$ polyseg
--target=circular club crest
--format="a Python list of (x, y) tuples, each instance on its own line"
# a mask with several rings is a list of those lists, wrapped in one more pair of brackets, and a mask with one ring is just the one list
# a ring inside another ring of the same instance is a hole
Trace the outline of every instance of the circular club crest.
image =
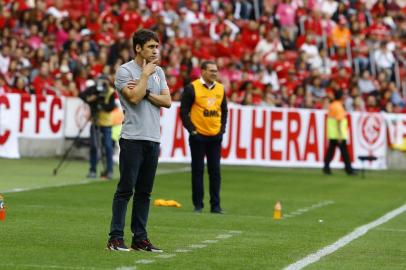
[(384, 126), (385, 124), (382, 118), (379, 114), (362, 114), (359, 119), (357, 127), (358, 131), (357, 133), (361, 146), (366, 149), (371, 151), (380, 147), (384, 142), (385, 137), (383, 133), (384, 133)]
[(86, 125), (90, 117), (90, 109), (88, 105), (84, 103), (77, 107), (75, 114), (75, 120), (76, 126), (80, 129)]

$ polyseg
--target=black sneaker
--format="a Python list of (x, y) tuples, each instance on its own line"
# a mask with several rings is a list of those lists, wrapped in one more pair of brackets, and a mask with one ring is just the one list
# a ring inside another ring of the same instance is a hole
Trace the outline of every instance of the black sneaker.
[(330, 168), (323, 168), (323, 173), (326, 175), (332, 175), (332, 172)]
[(113, 176), (113, 172), (103, 172), (102, 174), (101, 172), (100, 178), (110, 180), (112, 180)]
[(91, 179), (97, 178), (97, 175), (95, 171), (89, 171), (88, 175), (87, 173), (87, 178), (93, 178)]
[(203, 209), (204, 208), (194, 208), (194, 212), (196, 213), (200, 213), (198, 214), (202, 213)]
[(130, 249), (124, 244), (124, 240), (122, 239), (110, 239), (107, 244), (107, 247), (105, 247), (109, 250), (122, 251), (130, 251)]
[(221, 208), (217, 207), (219, 208), (215, 208), (211, 209), (211, 213), (218, 214), (224, 214), (224, 212)]
[(150, 239), (146, 239), (144, 240), (136, 241), (132, 243), (131, 248), (135, 250), (141, 250), (151, 252), (156, 252), (160, 253), (163, 252), (162, 250), (154, 246), (149, 240)]

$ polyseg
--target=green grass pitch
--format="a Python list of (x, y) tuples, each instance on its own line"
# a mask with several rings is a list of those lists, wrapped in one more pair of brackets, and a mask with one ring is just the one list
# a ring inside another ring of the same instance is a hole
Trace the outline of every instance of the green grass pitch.
[[(182, 204), (182, 208), (161, 207), (151, 206), (148, 228), (151, 241), (164, 250), (163, 254), (140, 252), (113, 252), (105, 250), (111, 215), (111, 203), (118, 176), (118, 167), (113, 181), (86, 180), (87, 165), (86, 161), (67, 161), (56, 177), (51, 172), (59, 160), (53, 159), (28, 159), (14, 160), (0, 159), (0, 193), (4, 193), (7, 210), (7, 219), (0, 223), (0, 269), (119, 269), (123, 270), (164, 269), (196, 270), (219, 269), (281, 269), (326, 246), (331, 244), (360, 226), (371, 222), (406, 203), (406, 184), (405, 171), (367, 171), (366, 178), (346, 176), (342, 170), (333, 170), (333, 176), (322, 176), (321, 170), (231, 166), (222, 166), (222, 206), (227, 213), (223, 215), (210, 214), (207, 179), (206, 184), (205, 208), (203, 214), (194, 214), (191, 202), (190, 172), (187, 164), (160, 164), (151, 200), (160, 198), (176, 200)], [(406, 269), (406, 213), (402, 213), (388, 222), (371, 230), (366, 234), (333, 253), (304, 269), (383, 270)], [(284, 218), (280, 220), (272, 219), (275, 201), (281, 201)], [(130, 245), (131, 233), (129, 228), (130, 218), (127, 214), (126, 241)]]

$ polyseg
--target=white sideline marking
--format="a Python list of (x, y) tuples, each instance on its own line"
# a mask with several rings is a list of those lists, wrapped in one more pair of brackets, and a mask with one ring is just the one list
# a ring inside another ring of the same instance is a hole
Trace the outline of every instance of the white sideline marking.
[(242, 232), (243, 231), (231, 230), (229, 231), (228, 232), (228, 233), (233, 234), (241, 234)]
[(66, 183), (55, 185), (51, 185), (41, 186), (29, 188), (17, 188), (2, 192), (2, 193), (6, 194), (10, 193), (14, 193), (30, 191), (38, 190), (48, 188), (60, 187), (64, 187), (78, 185), (83, 185), (96, 182), (105, 182), (102, 180), (86, 180), (82, 181), (73, 183)]
[(334, 201), (333, 201), (329, 200), (331, 201), (323, 201), (316, 204), (312, 205), (311, 206), (298, 209), (285, 215), (283, 215), (284, 218), (288, 218), (296, 216), (301, 215), (309, 211), (319, 208), (332, 204), (334, 204)]
[(202, 241), (202, 243), (213, 244), (211, 243), (216, 243), (219, 241), (217, 240), (206, 240)]
[(204, 248), (208, 246), (204, 244), (203, 244), (193, 244), (188, 247), (193, 248), (197, 248), (195, 249)]
[(404, 229), (398, 229), (382, 228), (378, 228), (375, 230), (381, 231), (396, 232), (406, 232), (406, 230)]
[(361, 226), (357, 228), (352, 232), (346, 235), (338, 240), (334, 243), (319, 250), (284, 268), (284, 270), (299, 270), (311, 264), (316, 262), (322, 258), (334, 252), (343, 247), (354, 240), (362, 236), (372, 229), (383, 224), (406, 211), (406, 203), (400, 207), (388, 213), (374, 221), (370, 223)]
[(226, 239), (231, 237), (234, 235), (228, 234), (221, 234), (216, 237), (218, 239)]
[(157, 255), (156, 258), (160, 258), (165, 259), (171, 258), (176, 256), (176, 254), (160, 254), (162, 255)]
[(150, 264), (155, 262), (155, 260), (143, 259), (135, 261), (136, 264)]
[(85, 267), (75, 267), (71, 266), (55, 265), (45, 265), (27, 264), (1, 264), (1, 266), (6, 267), (4, 266), (17, 267), (38, 268), (43, 269), (65, 269), (80, 270), (84, 270), (88, 269), (92, 270), (101, 269), (109, 269), (107, 268), (103, 268)]
[[(226, 239), (242, 233), (242, 231), (228, 231), (228, 233), (233, 233), (231, 234), (220, 234), (215, 238)], [(160, 259), (166, 259), (171, 258), (176, 256), (178, 254), (163, 254), (155, 256), (155, 258)], [(156, 261), (154, 260), (143, 259), (135, 261), (135, 264), (148, 264), (153, 263)], [(205, 244), (193, 244), (189, 246), (189, 247), (193, 249), (198, 249), (207, 247), (207, 245)], [(173, 252), (180, 253), (186, 253), (191, 252), (194, 250), (188, 249), (177, 249)], [(131, 266), (129, 267), (123, 266), (115, 269), (116, 270), (135, 270), (136, 268), (137, 267), (132, 268)], [(216, 243), (220, 240), (204, 240), (200, 243)]]
[[(99, 179), (87, 180), (88, 179), (81, 181), (73, 183), (65, 183), (54, 185), (48, 185), (29, 188), (17, 188), (9, 190), (2, 192), (2, 194), (16, 193), (43, 189), (48, 188), (63, 187), (79, 185), (83, 185), (91, 183), (100, 182), (106, 182), (106, 180), (97, 180)], [(190, 167), (184, 167), (184, 168), (169, 170), (171, 169), (161, 170), (157, 171), (156, 175), (162, 175), (175, 173), (179, 172), (183, 172), (190, 171)]]
[(180, 253), (184, 253), (191, 252), (191, 250), (185, 249), (176, 249), (175, 252)]

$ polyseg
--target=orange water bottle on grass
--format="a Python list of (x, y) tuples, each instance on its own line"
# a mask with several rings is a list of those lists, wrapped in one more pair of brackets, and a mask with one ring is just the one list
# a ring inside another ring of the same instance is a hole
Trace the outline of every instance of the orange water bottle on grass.
[(4, 197), (0, 194), (0, 221), (4, 221), (6, 217), (6, 213), (4, 201)]
[(282, 207), (280, 201), (277, 201), (274, 207), (274, 211), (273, 216), (274, 219), (278, 220), (282, 219)]

